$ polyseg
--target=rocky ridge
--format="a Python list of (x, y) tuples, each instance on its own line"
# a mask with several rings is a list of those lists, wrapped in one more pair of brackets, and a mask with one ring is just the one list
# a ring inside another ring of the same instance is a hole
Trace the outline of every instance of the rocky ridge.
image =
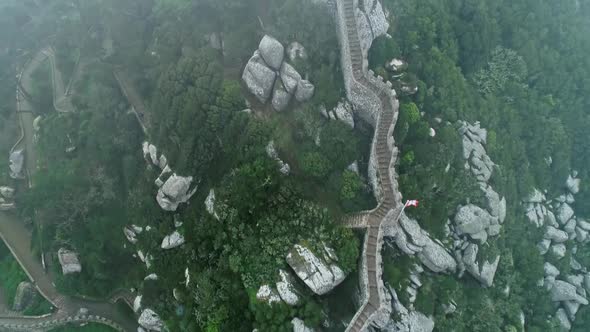
[[(579, 247), (587, 245), (590, 240), (588, 236), (590, 229), (590, 223), (577, 216), (571, 205), (575, 202), (575, 195), (579, 192), (581, 181), (577, 177), (577, 172), (572, 171), (564, 184), (565, 192), (554, 199), (547, 199), (546, 194), (535, 188), (528, 197), (523, 200), (522, 204), (526, 218), (536, 227), (545, 229), (543, 237), (537, 246), (540, 253), (546, 257), (550, 255), (559, 260), (563, 260), (570, 249), (572, 254), (576, 254)], [(555, 304), (557, 309), (555, 315), (563, 330), (570, 330), (579, 309), (582, 305), (588, 305), (588, 294), (590, 290), (590, 274), (589, 267), (583, 266), (571, 255), (569, 263), (571, 270), (569, 274), (565, 275), (555, 266), (548, 261), (544, 262), (544, 278), (539, 281), (538, 285), (547, 289), (550, 293), (551, 299)]]

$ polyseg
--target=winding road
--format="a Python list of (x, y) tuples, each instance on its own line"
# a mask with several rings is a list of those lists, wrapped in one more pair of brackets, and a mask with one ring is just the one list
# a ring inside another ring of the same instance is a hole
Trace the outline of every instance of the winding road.
[[(121, 299), (131, 305), (134, 297), (132, 293), (126, 291), (122, 291), (116, 294), (108, 301), (93, 301), (64, 296), (59, 293), (50, 277), (45, 271), (40, 261), (30, 251), (31, 234), (25, 227), (23, 221), (11, 214), (0, 212), (0, 236), (38, 291), (46, 299), (57, 309), (54, 313), (35, 317), (17, 316), (12, 313), (4, 316), (0, 315), (0, 330), (5, 329), (9, 331), (47, 331), (55, 327), (70, 323), (79, 323), (94, 322), (108, 325), (120, 332), (136, 332), (138, 326), (137, 322), (116, 309), (115, 302)], [(40, 51), (29, 61), (25, 65), (18, 78), (16, 97), (18, 118), (21, 129), (21, 135), (12, 150), (21, 149), (26, 150), (25, 163), (29, 186), (33, 186), (31, 180), (36, 168), (36, 160), (34, 143), (33, 114), (34, 104), (31, 100), (29, 92), (33, 86), (32, 74), (45, 60), (49, 60), (51, 64), (54, 107), (59, 112), (70, 112), (75, 110), (66, 94), (61, 74), (56, 68), (54, 52), (50, 47)]]
[(366, 331), (371, 324), (388, 320), (391, 310), (387, 291), (384, 287), (382, 279), (382, 262), (381, 251), (383, 243), (383, 234), (382, 225), (386, 222), (392, 220), (392, 216), (397, 216), (403, 208), (393, 165), (397, 157), (392, 134), (397, 120), (399, 104), (390, 84), (367, 69), (367, 52), (362, 49), (357, 26), (355, 11), (357, 7), (357, 0), (337, 0), (337, 22), (342, 53), (342, 71), (349, 70), (345, 75), (348, 95), (356, 110), (370, 114), (376, 114), (375, 130), (371, 151), (372, 166), (376, 167), (379, 203), (375, 209), (355, 214), (347, 218), (344, 222), (348, 227), (365, 229), (365, 237), (361, 259), (361, 289), (364, 300), (346, 330), (351, 332)]

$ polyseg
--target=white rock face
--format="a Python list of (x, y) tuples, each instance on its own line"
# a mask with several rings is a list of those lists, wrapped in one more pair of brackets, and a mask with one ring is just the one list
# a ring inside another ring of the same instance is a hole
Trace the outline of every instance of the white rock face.
[(487, 141), (487, 132), (485, 129), (481, 128), (479, 122), (472, 125), (462, 121), (462, 125), (458, 132), (462, 135), (463, 145), (463, 157), (468, 160), (467, 166), (480, 182), (487, 182), (491, 177), (495, 165), (492, 160), (488, 156), (484, 147)]
[(568, 318), (568, 316), (564, 309), (563, 308), (559, 308), (556, 313), (556, 317), (558, 320), (560, 324), (560, 325), (564, 330), (569, 331), (571, 328), (571, 324)]
[(205, 201), (205, 204), (207, 212), (212, 215), (215, 219), (219, 220), (219, 216), (215, 210), (215, 193), (214, 189), (210, 189), (210, 191)]
[(395, 291), (390, 287), (390, 292), (392, 296), (393, 308), (399, 316), (398, 320), (390, 319), (381, 331), (386, 332), (432, 332), (435, 325), (434, 321), (420, 312), (416, 311), (410, 311), (401, 304)]
[(5, 186), (0, 186), (0, 194), (3, 198), (8, 199), (12, 199), (14, 195), (15, 191), (13, 188)]
[(362, 3), (357, 10), (357, 20), (359, 35), (361, 38), (361, 45), (364, 51), (368, 51), (372, 44), (373, 40), (382, 35), (386, 35), (389, 28), (389, 23), (381, 5), (380, 1), (371, 0), (367, 0), (362, 2)]
[(139, 295), (135, 297), (133, 304), (133, 309), (137, 314), (141, 308), (142, 295)]
[(455, 216), (455, 225), (456, 229), (459, 234), (475, 234), (483, 231), (491, 225), (497, 223), (495, 219), (486, 211), (475, 205), (471, 204), (465, 206), (461, 206), (458, 210)]
[(293, 318), (291, 322), (293, 326), (293, 332), (313, 332), (314, 330), (308, 327), (304, 324), (304, 321), (296, 317), (294, 318)]
[(560, 271), (555, 266), (548, 262), (545, 262), (544, 265), (544, 272), (546, 276), (550, 276), (557, 277), (560, 273)]
[(265, 35), (261, 41), (258, 48), (263, 59), (268, 66), (276, 70), (279, 70), (283, 61), (284, 57), (284, 48), (282, 44), (277, 40), (269, 35)]
[(288, 164), (281, 160), (275, 147), (273, 139), (267, 144), (266, 149), (267, 155), (272, 159), (276, 161), (279, 167), (279, 171), (284, 175), (288, 175), (290, 172), (290, 167)]
[(345, 279), (345, 274), (339, 266), (326, 257), (321, 258), (317, 256), (307, 248), (297, 244), (291, 249), (286, 258), (287, 262), (292, 268), (300, 279), (315, 293), (319, 295), (326, 294), (339, 284)]
[(557, 220), (562, 224), (566, 224), (574, 215), (574, 211), (571, 207), (571, 206), (566, 203), (562, 203), (559, 207), (557, 211)]
[(556, 302), (559, 301), (574, 301), (584, 305), (588, 305), (588, 301), (583, 297), (577, 293), (576, 286), (564, 281), (560, 280), (555, 280), (552, 287), (550, 291), (552, 301)]
[(68, 250), (64, 248), (60, 248), (58, 251), (58, 259), (62, 268), (62, 273), (65, 275), (73, 273), (77, 273), (81, 272), (82, 268), (77, 256), (77, 254), (72, 251)]
[(148, 309), (143, 310), (138, 320), (139, 325), (148, 330), (152, 330), (158, 332), (162, 331), (164, 327), (164, 323), (161, 319), (158, 314), (156, 314), (153, 310), (148, 308)]
[(282, 301), (281, 300), (281, 298), (273, 288), (268, 285), (262, 285), (259, 289), (256, 295), (256, 298), (260, 301), (266, 302), (270, 304), (273, 303)]
[(492, 286), (496, 271), (500, 260), (500, 256), (497, 256), (495, 260), (492, 262), (485, 261), (482, 265), (481, 270), (479, 269), (479, 265), (476, 261), (473, 265), (466, 266), (468, 272), (474, 276), (477, 280), (481, 282), (484, 287), (490, 287)]
[(581, 183), (580, 179), (578, 179), (571, 176), (570, 174), (566, 182), (566, 186), (569, 191), (573, 194), (577, 194), (579, 192), (580, 188), (580, 183)]
[(299, 81), (295, 94), (295, 97), (298, 102), (304, 102), (310, 100), (314, 93), (315, 89), (314, 85), (310, 82), (303, 79)]
[(282, 111), (286, 109), (290, 102), (293, 95), (287, 91), (281, 80), (277, 80), (274, 85), (273, 94), (271, 104), (274, 110), (278, 111)]
[(176, 211), (180, 203), (186, 203), (192, 196), (196, 192), (196, 188), (189, 192), (193, 177), (184, 177), (172, 174), (164, 184), (158, 191), (156, 198), (161, 208), (167, 211)]
[(22, 150), (16, 150), (11, 153), (9, 159), (10, 177), (14, 179), (20, 179), (24, 178), (23, 172), (24, 162), (24, 150), (20, 149)]
[(171, 234), (166, 236), (163, 240), (161, 244), (161, 248), (166, 250), (168, 249), (172, 249), (182, 245), (185, 241), (184, 237), (177, 231), (175, 231)]
[(265, 103), (271, 95), (276, 77), (277, 75), (271, 68), (267, 67), (260, 53), (257, 51), (250, 59), (247, 64), (242, 75), (242, 78), (249, 90), (261, 103)]
[(335, 107), (333, 111), (337, 118), (337, 119), (342, 121), (353, 129), (355, 126), (354, 117), (352, 107), (348, 101), (343, 101), (345, 102), (339, 102), (337, 106)]
[(280, 281), (276, 283), (276, 288), (281, 299), (286, 303), (293, 306), (298, 304), (300, 299), (299, 293), (295, 287), (295, 282), (292, 277), (289, 273), (283, 270), (279, 270), (279, 274), (281, 279)]
[(441, 272), (447, 273), (454, 272), (456, 268), (456, 262), (444, 247), (432, 240), (427, 232), (422, 229), (416, 221), (408, 217), (402, 212), (399, 224), (388, 227), (384, 230), (384, 236), (392, 238), (400, 250), (409, 255), (416, 255), (424, 265), (434, 272), (440, 273)]
[(133, 229), (129, 227), (124, 227), (123, 230), (123, 232), (128, 241), (133, 244), (137, 243), (137, 235)]
[(281, 67), (280, 72), (280, 77), (283, 85), (285, 89), (290, 95), (294, 94), (301, 79), (301, 75), (288, 63), (284, 62)]
[(561, 243), (562, 244), (555, 244), (551, 246), (551, 252), (558, 258), (562, 258), (565, 256), (567, 248), (566, 248), (565, 244)]
[(551, 240), (556, 243), (560, 243), (564, 242), (568, 240), (568, 234), (564, 231), (554, 228), (556, 227), (548, 226), (545, 233), (544, 238)]

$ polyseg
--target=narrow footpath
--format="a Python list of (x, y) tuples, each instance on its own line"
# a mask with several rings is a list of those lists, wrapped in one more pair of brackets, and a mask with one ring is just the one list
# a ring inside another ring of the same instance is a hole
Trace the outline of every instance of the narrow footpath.
[[(0, 313), (0, 330), (5, 329), (9, 331), (47, 331), (53, 328), (69, 323), (80, 323), (95, 322), (110, 326), (120, 332), (136, 332), (138, 325), (135, 320), (121, 313), (116, 307), (115, 302), (120, 299), (130, 304), (134, 296), (129, 292), (119, 292), (108, 301), (90, 301), (61, 295), (56, 288), (49, 274), (46, 273), (39, 259), (34, 257), (30, 249), (31, 239), (31, 234), (26, 228), (23, 221), (12, 214), (0, 212), (0, 236), (38, 291), (46, 299), (56, 308), (55, 313), (36, 317), (16, 316), (12, 313), (4, 316)], [(32, 73), (46, 60), (51, 61), (52, 79), (52, 87), (54, 94), (54, 106), (57, 111), (64, 112), (74, 111), (66, 95), (62, 78), (56, 67), (54, 53), (49, 47), (37, 53), (25, 66), (19, 77), (16, 94), (17, 111), (21, 130), (21, 134), (13, 149), (25, 149), (25, 165), (30, 186), (32, 186), (31, 180), (36, 170), (36, 159), (34, 142), (33, 117), (34, 104), (28, 91), (32, 89)]]

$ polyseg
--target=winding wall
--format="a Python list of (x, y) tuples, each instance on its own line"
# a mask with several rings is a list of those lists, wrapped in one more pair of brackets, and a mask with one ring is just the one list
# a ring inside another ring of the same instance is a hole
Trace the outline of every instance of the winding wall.
[(396, 94), (390, 83), (385, 81), (368, 70), (367, 52), (363, 50), (359, 36), (355, 12), (358, 5), (357, 0), (337, 0), (336, 20), (341, 48), (341, 62), (348, 98), (354, 106), (356, 112), (375, 127), (371, 151), (369, 175), (379, 204), (375, 209), (356, 214), (344, 221), (351, 227), (366, 228), (366, 233), (360, 265), (362, 302), (360, 307), (345, 331), (365, 331), (371, 325), (381, 326), (387, 322), (391, 313), (390, 297), (382, 282), (382, 262), (381, 251), (383, 243), (383, 232), (382, 225), (387, 216), (396, 215), (402, 210), (401, 197), (398, 188), (394, 166), (397, 155), (392, 136), (398, 115), (399, 104), (396, 98)]

